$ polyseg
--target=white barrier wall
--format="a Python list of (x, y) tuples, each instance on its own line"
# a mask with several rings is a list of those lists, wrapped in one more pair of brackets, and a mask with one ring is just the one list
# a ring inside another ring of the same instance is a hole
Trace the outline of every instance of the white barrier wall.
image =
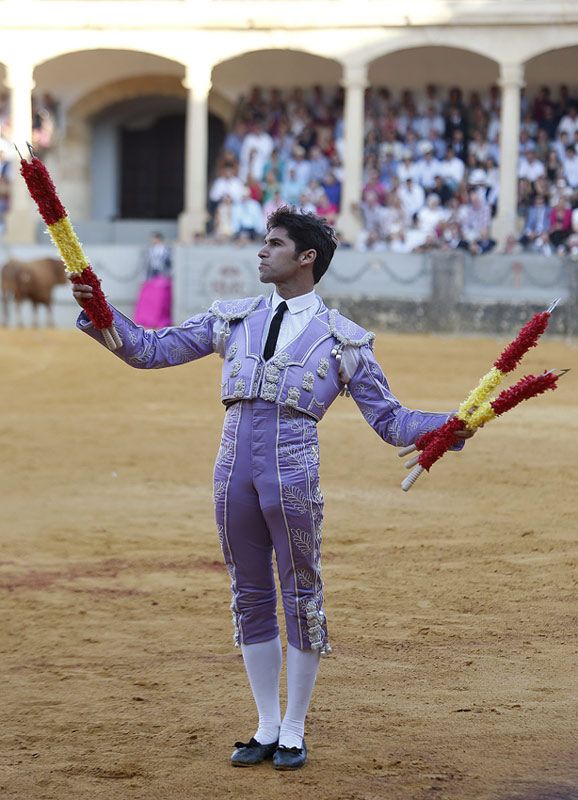
[[(361, 253), (344, 249), (336, 254), (331, 266), (319, 285), (319, 292), (337, 305), (341, 299), (360, 301), (364, 299), (426, 302), (432, 297), (433, 273), (448, 261), (441, 253), (401, 255), (389, 253)], [(482, 305), (495, 303), (548, 305), (554, 296), (568, 300), (571, 270), (568, 262), (554, 257), (489, 255), (477, 258), (465, 257), (458, 255), (457, 302)], [(244, 247), (200, 245), (174, 248), (174, 321), (178, 322), (207, 309), (215, 298), (235, 298), (267, 293), (272, 289), (258, 282), (258, 246)], [(88, 245), (85, 249), (110, 301), (125, 314), (132, 316), (139, 287), (144, 277), (142, 249), (134, 246), (112, 245)], [(54, 308), (56, 323), (59, 327), (72, 327), (78, 314), (68, 286), (57, 286), (54, 293)], [(45, 246), (21, 246), (0, 250), (1, 265), (9, 258), (29, 259), (55, 255), (50, 243)], [(25, 322), (31, 320), (30, 309), (26, 309)], [(450, 256), (456, 264), (456, 253)]]

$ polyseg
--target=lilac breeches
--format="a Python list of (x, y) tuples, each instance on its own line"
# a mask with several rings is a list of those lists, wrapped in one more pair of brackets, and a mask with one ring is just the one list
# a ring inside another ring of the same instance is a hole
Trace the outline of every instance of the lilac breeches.
[(273, 551), (276, 558), (289, 643), (299, 649), (329, 650), (323, 603), (320, 557), (323, 499), (319, 487), (319, 448), (315, 420), (291, 408), (258, 399), (237, 402), (227, 409), (214, 475), (214, 493), (217, 527), (224, 557), (231, 579), (233, 617), (236, 643), (257, 643), (275, 638), (279, 632), (276, 611), (276, 593), (273, 569)]

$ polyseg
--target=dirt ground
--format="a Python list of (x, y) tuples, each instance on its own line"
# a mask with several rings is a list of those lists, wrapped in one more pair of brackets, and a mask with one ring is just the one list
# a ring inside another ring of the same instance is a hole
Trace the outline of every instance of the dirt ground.
[[(252, 735), (256, 721), (239, 651), (233, 648), (228, 581), (213, 528), (211, 478), (222, 418), (218, 395), (219, 358), (170, 370), (143, 372), (131, 370), (77, 331), (8, 331), (0, 331), (1, 550), (0, 557), (1, 632), (0, 795), (10, 800), (171, 800), (309, 798), (324, 800), (568, 800), (578, 798), (576, 585), (578, 448), (577, 350), (575, 344), (546, 340), (527, 357), (525, 373), (552, 367), (575, 367), (555, 392), (536, 399), (483, 429), (460, 455), (450, 454), (405, 495), (398, 486), (405, 473), (394, 449), (381, 443), (350, 399), (339, 398), (320, 426), (323, 489), (326, 499), (324, 573), (333, 655), (324, 659), (308, 720), (309, 763), (298, 773), (276, 773), (268, 763), (252, 770), (232, 769), (228, 761), (234, 740)], [(406, 405), (438, 410), (453, 408), (498, 355), (505, 341), (380, 335), (375, 348), (394, 390)]]

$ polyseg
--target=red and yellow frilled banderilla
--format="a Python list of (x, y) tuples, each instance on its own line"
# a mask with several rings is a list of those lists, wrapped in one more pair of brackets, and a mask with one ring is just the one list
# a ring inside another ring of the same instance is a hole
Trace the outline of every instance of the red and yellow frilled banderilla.
[(114, 325), (112, 312), (106, 301), (99, 279), (92, 269), (85, 255), (65, 209), (59, 198), (52, 180), (45, 166), (34, 154), (32, 148), (28, 145), (32, 160), (28, 161), (20, 155), (20, 171), (46, 225), (50, 236), (57, 248), (64, 263), (68, 277), (73, 283), (90, 285), (93, 289), (93, 297), (82, 306), (96, 329), (102, 332), (105, 343), (109, 349), (114, 351), (123, 345)]
[(407, 461), (404, 466), (412, 470), (401, 484), (403, 490), (408, 491), (424, 470), (428, 471), (448, 450), (458, 442), (457, 432), (467, 430), (472, 432), (521, 403), (548, 390), (557, 388), (558, 379), (569, 370), (550, 370), (538, 375), (526, 375), (511, 387), (503, 390), (494, 399), (490, 399), (491, 394), (501, 383), (507, 374), (515, 369), (529, 349), (536, 346), (539, 338), (546, 329), (552, 312), (558, 303), (557, 298), (546, 311), (537, 314), (523, 326), (516, 338), (506, 347), (489, 372), (485, 374), (459, 407), (455, 415), (442, 426), (419, 437), (414, 444), (399, 450), (399, 456), (403, 457), (416, 450), (421, 452)]

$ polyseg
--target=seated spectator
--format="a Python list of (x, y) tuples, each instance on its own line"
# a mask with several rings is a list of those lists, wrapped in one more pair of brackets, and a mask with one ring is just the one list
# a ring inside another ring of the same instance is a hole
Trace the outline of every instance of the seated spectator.
[(419, 160), (416, 165), (416, 176), (418, 181), (426, 193), (433, 191), (435, 184), (435, 178), (441, 174), (441, 164), (434, 155), (433, 149), (430, 145), (426, 150), (422, 159)]
[(425, 205), (417, 212), (417, 228), (424, 233), (426, 237), (435, 236), (437, 227), (447, 219), (449, 215), (447, 211), (441, 207), (439, 195), (432, 193), (427, 196)]
[(265, 178), (262, 187), (262, 196), (260, 202), (264, 203), (271, 199), (276, 192), (280, 191), (281, 185), (274, 170), (272, 169), (265, 174)]
[(385, 188), (381, 182), (379, 171), (376, 169), (371, 169), (368, 175), (368, 179), (363, 188), (362, 195), (362, 199), (365, 199), (366, 195), (369, 193), (376, 195), (379, 203), (384, 206), (386, 198), (386, 192)]
[(281, 192), (287, 204), (292, 206), (297, 204), (300, 196), (304, 190), (306, 185), (302, 180), (298, 178), (295, 168), (289, 168), (286, 175), (281, 185)]
[(557, 131), (558, 137), (562, 132), (566, 132), (570, 141), (574, 139), (575, 132), (578, 131), (578, 112), (576, 107), (573, 103), (568, 109), (567, 113), (562, 117), (558, 125)]
[(446, 206), (453, 195), (452, 191), (446, 182), (442, 175), (437, 175), (434, 183), (433, 192), (439, 197), (441, 205), (446, 208)]
[(212, 203), (217, 204), (227, 195), (235, 202), (239, 201), (242, 197), (244, 192), (244, 184), (236, 174), (234, 165), (230, 161), (224, 163), (218, 176), (213, 183), (209, 192), (209, 198)]
[(406, 225), (409, 226), (413, 225), (416, 215), (423, 206), (425, 201), (425, 192), (419, 183), (415, 183), (412, 177), (408, 177), (405, 181), (399, 188), (397, 193), (401, 203), (404, 212)]
[(361, 212), (363, 229), (367, 231), (377, 232), (379, 238), (384, 232), (384, 225), (385, 211), (384, 207), (380, 204), (378, 196), (375, 192), (367, 191), (359, 207)]
[(321, 185), (329, 199), (339, 210), (341, 207), (341, 183), (332, 169), (331, 171), (327, 173), (324, 180)]
[(305, 190), (300, 196), (297, 205), (297, 209), (302, 213), (310, 213), (315, 214), (317, 213), (317, 209), (316, 205), (312, 202), (310, 196)]
[(573, 147), (574, 145), (567, 132), (562, 132), (559, 138), (558, 138), (553, 142), (552, 146), (555, 151), (559, 161), (562, 164), (564, 161), (566, 156), (566, 152), (569, 147)]
[(417, 165), (413, 158), (410, 150), (407, 149), (402, 152), (402, 159), (397, 168), (396, 176), (401, 184), (405, 183), (408, 177), (411, 177), (413, 181), (418, 182), (418, 170)]
[(565, 179), (569, 186), (575, 189), (578, 187), (578, 157), (573, 146), (569, 146), (566, 151), (562, 166), (562, 172)]
[(523, 247), (540, 252), (545, 252), (546, 246), (549, 246), (550, 210), (545, 197), (540, 194), (536, 195), (533, 203), (527, 211), (523, 232), (519, 240)]
[(261, 182), (259, 181), (251, 175), (249, 175), (246, 182), (246, 186), (249, 190), (250, 196), (255, 200), (261, 204), (263, 199), (263, 188)]
[(269, 159), (273, 150), (273, 139), (265, 129), (263, 117), (255, 116), (249, 124), (249, 129), (243, 141), (239, 161), (239, 176), (243, 181), (250, 173), (260, 180), (264, 173), (264, 169), (265, 165)]
[(447, 149), (445, 158), (440, 164), (440, 173), (447, 185), (454, 191), (455, 191), (463, 179), (465, 172), (465, 166), (464, 161), (456, 156), (451, 146)]
[(337, 220), (338, 210), (336, 205), (332, 203), (325, 192), (316, 207), (315, 213), (320, 216), (326, 218), (330, 225), (335, 226)]
[(558, 180), (562, 176), (561, 167), (561, 163), (558, 158), (556, 151), (554, 149), (550, 149), (547, 154), (545, 166), (545, 176), (550, 183)]
[(519, 161), (518, 172), (518, 177), (527, 179), (532, 184), (540, 177), (542, 177), (545, 173), (545, 168), (543, 163), (536, 156), (535, 146), (533, 145), (527, 149), (525, 155), (522, 156)]
[(564, 197), (561, 197), (555, 207), (551, 209), (550, 216), (550, 221), (548, 234), (550, 243), (552, 250), (560, 254), (565, 253), (565, 241), (570, 236), (571, 232), (572, 213), (569, 205)]
[(291, 169), (297, 178), (303, 186), (306, 186), (311, 177), (311, 165), (309, 161), (306, 157), (306, 149), (300, 145), (296, 144), (293, 148), (292, 154), (285, 166), (284, 178), (286, 177)]
[(216, 207), (214, 217), (213, 232), (216, 243), (221, 244), (229, 242), (233, 239), (234, 234), (233, 219), (233, 210), (234, 204), (230, 195), (225, 194)]
[(490, 228), (491, 218), (490, 207), (475, 188), (469, 191), (469, 202), (459, 212), (463, 238), (468, 243), (476, 243), (482, 241), (486, 236)]
[(314, 145), (310, 150), (309, 157), (310, 169), (309, 180), (315, 180), (321, 183), (329, 169), (329, 161), (318, 145)]
[(239, 162), (240, 158), (242, 144), (247, 132), (247, 128), (246, 123), (242, 120), (237, 120), (231, 130), (227, 134), (223, 145), (225, 150), (230, 152), (234, 155), (236, 162)]
[(480, 130), (474, 130), (472, 139), (469, 143), (468, 148), (468, 155), (474, 157), (476, 162), (481, 163), (485, 162), (489, 155), (489, 150), (490, 146), (488, 141), (484, 137)]
[(260, 204), (250, 196), (250, 190), (246, 188), (242, 199), (233, 205), (232, 220), (233, 233), (235, 240), (241, 243), (249, 240), (254, 241), (264, 233), (265, 228), (262, 209)]

